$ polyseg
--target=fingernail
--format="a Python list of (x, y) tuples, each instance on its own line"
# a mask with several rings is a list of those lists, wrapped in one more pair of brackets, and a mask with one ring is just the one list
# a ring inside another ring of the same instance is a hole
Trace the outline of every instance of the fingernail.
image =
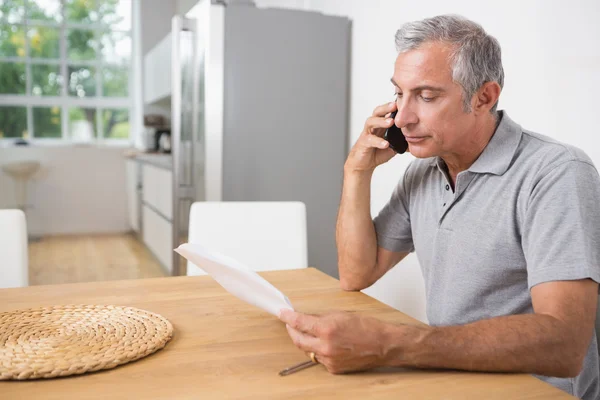
[(389, 105), (391, 107), (396, 103), (394, 102), (390, 102)]
[(384, 121), (389, 124), (389, 123), (393, 122), (393, 119), (392, 118), (388, 118)]
[(388, 143), (387, 141), (383, 141), (382, 143), (381, 141), (380, 147), (383, 148), (387, 147)]

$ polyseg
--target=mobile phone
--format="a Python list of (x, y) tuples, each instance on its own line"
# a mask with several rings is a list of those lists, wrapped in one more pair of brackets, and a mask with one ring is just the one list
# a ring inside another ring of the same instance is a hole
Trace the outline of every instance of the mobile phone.
[[(383, 138), (388, 141), (390, 146), (396, 153), (401, 154), (405, 153), (408, 148), (408, 143), (405, 138), (400, 128), (396, 127), (395, 122), (391, 127), (387, 129), (385, 133)], [(396, 115), (397, 111), (394, 111), (389, 117), (393, 119)]]

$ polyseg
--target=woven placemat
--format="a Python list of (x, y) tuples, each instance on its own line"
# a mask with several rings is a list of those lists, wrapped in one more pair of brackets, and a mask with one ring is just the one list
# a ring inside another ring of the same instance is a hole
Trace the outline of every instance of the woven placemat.
[(171, 323), (160, 315), (136, 308), (104, 305), (68, 305), (4, 312), (0, 313), (0, 380), (20, 380), (61, 377), (106, 369), (137, 360), (155, 352), (165, 346), (172, 336), (173, 330)]

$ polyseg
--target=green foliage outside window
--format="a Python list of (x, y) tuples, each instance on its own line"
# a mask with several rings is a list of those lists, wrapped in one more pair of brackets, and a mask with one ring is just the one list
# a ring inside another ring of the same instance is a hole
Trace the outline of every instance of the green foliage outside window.
[[(129, 70), (131, 49), (129, 17), (118, 11), (130, 2), (120, 4), (118, 0), (5, 0), (0, 0), (0, 95), (24, 95), (33, 97), (64, 96), (74, 99), (129, 98)], [(129, 138), (129, 110), (118, 107), (102, 107), (98, 106), (65, 109), (68, 132), (74, 117), (80, 126), (82, 121), (86, 121), (96, 136), (108, 138)], [(61, 138), (62, 134), (62, 107), (39, 107), (35, 104), (30, 107), (32, 127), (36, 138), (45, 137)], [(27, 107), (4, 105), (0, 107), (0, 138), (28, 137)], [(64, 40), (66, 59), (61, 58), (61, 31), (65, 35)], [(102, 135), (96, 135), (96, 121), (102, 116)], [(66, 64), (67, 76), (63, 76), (61, 65)], [(27, 86), (27, 76), (29, 76), (29, 90)]]

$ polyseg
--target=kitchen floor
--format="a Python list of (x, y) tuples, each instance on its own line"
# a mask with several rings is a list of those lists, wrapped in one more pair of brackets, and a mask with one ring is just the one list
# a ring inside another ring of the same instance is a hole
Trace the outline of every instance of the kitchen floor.
[(131, 234), (110, 234), (112, 235), (56, 236), (49, 236), (29, 243), (29, 285), (38, 285), (83, 282), (146, 278), (167, 276), (160, 265), (146, 247)]

